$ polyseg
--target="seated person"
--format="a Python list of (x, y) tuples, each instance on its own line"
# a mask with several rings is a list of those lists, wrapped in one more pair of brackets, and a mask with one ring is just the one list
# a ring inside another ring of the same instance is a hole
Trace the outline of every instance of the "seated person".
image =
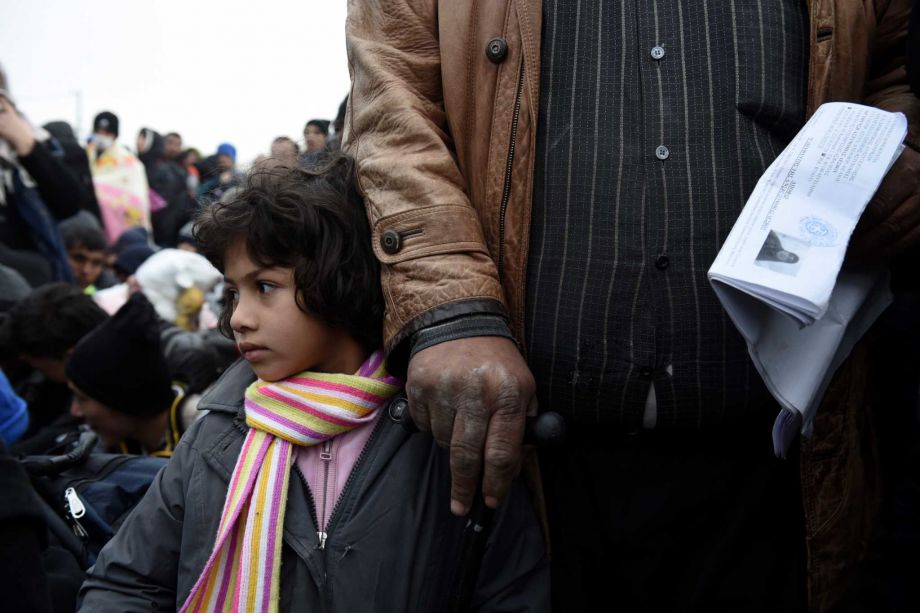
[(82, 290), (91, 295), (97, 290), (96, 284), (104, 272), (106, 261), (106, 251), (107, 245), (104, 233), (95, 218), (90, 213), (81, 213), (60, 223), (59, 228), (68, 256), (68, 260), (76, 285)]
[[(65, 368), (69, 353), (82, 338), (108, 319), (108, 315), (77, 287), (63, 283), (51, 283), (34, 290), (14, 305), (8, 312), (0, 329), (0, 357), (15, 367), (8, 372), (17, 391), (27, 402), (30, 415), (29, 427), (15, 451), (44, 452), (58, 434), (76, 429), (76, 421), (67, 413), (70, 399)], [(15, 368), (16, 360), (27, 365), (31, 369)]]
[(105, 448), (113, 452), (170, 456), (186, 426), (194, 419), (194, 408), (183, 411), (189, 403), (181, 386), (173, 384), (162, 350), (158, 318), (153, 307), (143, 294), (137, 292), (109, 319), (80, 341), (71, 354), (66, 366), (68, 385), (73, 393), (72, 414), (83, 419), (99, 436)]
[[(202, 398), (199, 407), (210, 411), (192, 426), (139, 505), (102, 552), (81, 590), (82, 611), (165, 610), (200, 611), (440, 611), (446, 604), (466, 520), (450, 514), (449, 458), (428, 433), (413, 434), (398, 421), (400, 381), (388, 373), (381, 345), (383, 298), (365, 210), (355, 182), (353, 161), (342, 154), (317, 171), (280, 167), (253, 174), (234, 197), (203, 209), (195, 230), (202, 250), (224, 275), (227, 293), (221, 328), (234, 336), (243, 355)], [(473, 598), (475, 611), (548, 611), (548, 573), (541, 530), (522, 482), (516, 482), (497, 513)]]

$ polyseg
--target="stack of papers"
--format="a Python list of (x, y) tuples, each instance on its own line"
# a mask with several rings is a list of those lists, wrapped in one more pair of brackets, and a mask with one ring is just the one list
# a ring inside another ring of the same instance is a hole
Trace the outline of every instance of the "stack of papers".
[[(750, 355), (767, 386), (784, 410), (794, 414), (795, 420), (781, 414), (776, 424), (799, 424), (806, 434), (831, 376), (866, 330), (891, 301), (885, 272), (840, 272), (850, 237), (864, 209), (902, 149), (908, 126), (904, 115), (850, 103), (829, 103), (822, 105), (761, 178), (707, 274), (726, 311), (747, 342)], [(783, 455), (794, 436), (775, 430), (774, 442), (778, 453)]]

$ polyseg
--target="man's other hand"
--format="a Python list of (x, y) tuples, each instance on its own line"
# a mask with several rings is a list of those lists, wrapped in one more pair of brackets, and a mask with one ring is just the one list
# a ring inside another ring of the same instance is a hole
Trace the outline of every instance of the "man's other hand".
[(863, 214), (852, 237), (848, 254), (851, 260), (863, 264), (878, 263), (902, 252), (920, 242), (920, 153), (907, 146), (887, 174)]
[(483, 475), (483, 494), (486, 505), (494, 509), (506, 495), (512, 480), (519, 470), (526, 415), (536, 413), (535, 380), (514, 342), (502, 337), (469, 337), (445, 342), (419, 351), (409, 362), (406, 388), (411, 415), (420, 429), (430, 431), (439, 445), (450, 448), (451, 488), (451, 512), (462, 516), (469, 511), (481, 471)]

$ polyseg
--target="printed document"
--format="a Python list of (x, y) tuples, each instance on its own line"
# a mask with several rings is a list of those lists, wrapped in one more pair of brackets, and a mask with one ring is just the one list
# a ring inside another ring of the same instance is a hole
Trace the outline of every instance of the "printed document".
[(884, 272), (840, 272), (850, 237), (864, 209), (902, 149), (908, 125), (903, 115), (860, 105), (840, 102), (823, 104), (760, 179), (707, 275), (727, 312), (747, 342), (751, 357), (767, 386), (787, 414), (781, 414), (774, 429), (774, 445), (782, 454), (794, 438), (793, 426), (808, 435), (814, 413), (834, 372), (866, 330), (891, 301)]

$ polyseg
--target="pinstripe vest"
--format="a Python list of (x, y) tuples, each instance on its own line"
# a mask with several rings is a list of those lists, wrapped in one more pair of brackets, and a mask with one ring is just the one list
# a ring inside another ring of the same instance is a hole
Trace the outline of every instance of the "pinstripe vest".
[[(706, 280), (706, 272), (760, 175), (803, 124), (806, 103), (807, 9), (799, 0), (668, 0), (626, 1), (544, 0), (540, 109), (527, 294), (527, 357), (537, 380), (540, 405), (574, 417), (577, 422), (613, 424), (631, 429), (654, 423), (659, 427), (697, 428), (738, 421), (773, 405), (743, 345)], [(651, 384), (656, 394), (651, 422), (646, 407)]]

